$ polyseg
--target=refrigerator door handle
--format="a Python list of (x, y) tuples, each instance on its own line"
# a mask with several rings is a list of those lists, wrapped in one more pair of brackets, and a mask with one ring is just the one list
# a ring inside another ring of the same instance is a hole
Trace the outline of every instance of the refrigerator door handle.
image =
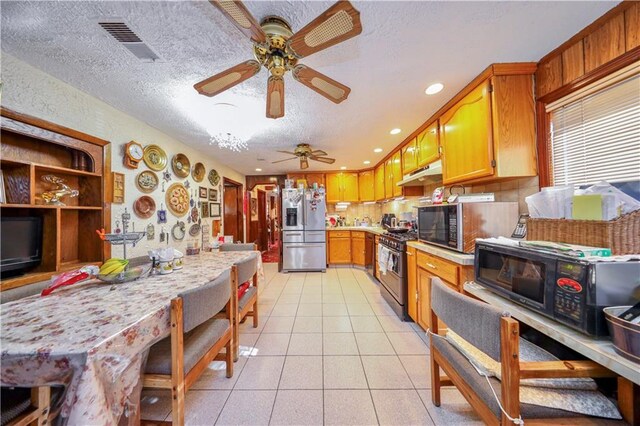
[(303, 211), (303, 224), (305, 227), (306, 229), (307, 223), (307, 202), (305, 198), (305, 196), (303, 196), (303, 198), (301, 201), (301, 207)]

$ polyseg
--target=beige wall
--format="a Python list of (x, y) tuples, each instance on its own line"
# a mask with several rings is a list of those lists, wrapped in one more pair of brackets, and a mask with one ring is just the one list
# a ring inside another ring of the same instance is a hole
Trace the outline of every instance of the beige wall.
[[(142, 163), (136, 171), (123, 167), (121, 150), (127, 142), (134, 140), (144, 145), (155, 143), (164, 149), (169, 159), (176, 153), (183, 153), (193, 162), (201, 161), (208, 171), (215, 168), (222, 177), (227, 177), (239, 182), (245, 182), (245, 176), (219, 162), (207, 152), (197, 150), (145, 123), (29, 65), (3, 52), (1, 68), (3, 85), (2, 98), (2, 106), (18, 112), (34, 116), (111, 142), (112, 154), (112, 171), (125, 173), (125, 204), (112, 204), (112, 230), (125, 207), (131, 214), (134, 201), (143, 194), (135, 185), (135, 176), (147, 167)], [(151, 241), (144, 239), (134, 248), (128, 248), (128, 256), (146, 255), (147, 250), (160, 246), (159, 235), (163, 225), (168, 233), (178, 219), (186, 221), (187, 215), (178, 218), (167, 212), (167, 224), (158, 226), (156, 215), (149, 219), (141, 219), (132, 214), (136, 230), (144, 230), (149, 223), (154, 223), (156, 238)], [(200, 242), (201, 236), (190, 237), (188, 233), (182, 241), (175, 241), (170, 238), (170, 245), (184, 251), (188, 243)], [(197, 183), (190, 177), (186, 179), (179, 179), (173, 174), (171, 183), (189, 181), (191, 188), (196, 191), (196, 201), (198, 185), (213, 188), (205, 178), (203, 182)], [(160, 187), (151, 194), (159, 209), (162, 202), (167, 207)], [(122, 248), (114, 246), (112, 252), (113, 257), (121, 256)], [(87, 238), (97, 238), (93, 230), (80, 230), (86, 233)], [(203, 223), (210, 224), (213, 219), (204, 219)], [(220, 182), (218, 189), (223, 189)]]

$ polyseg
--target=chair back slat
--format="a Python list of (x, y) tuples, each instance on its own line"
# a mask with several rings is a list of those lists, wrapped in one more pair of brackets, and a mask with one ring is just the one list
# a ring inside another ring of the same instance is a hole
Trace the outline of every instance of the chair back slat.
[(183, 329), (185, 333), (190, 331), (199, 325), (211, 318), (223, 309), (230, 299), (231, 295), (230, 271), (226, 270), (217, 278), (203, 286), (192, 289), (179, 294), (183, 301)]
[(250, 251), (255, 250), (255, 245), (251, 243), (239, 244), (229, 243), (225, 243), (219, 246), (219, 252), (240, 251)]
[(452, 290), (437, 277), (432, 277), (431, 282), (431, 308), (435, 313), (446, 325), (450, 329), (477, 348), (499, 362), (501, 358), (500, 322), (502, 317), (509, 315), (496, 308), (467, 296), (461, 294)]
[(255, 253), (242, 260), (235, 263), (236, 268), (237, 266), (238, 280), (238, 285), (246, 282), (251, 280), (253, 276), (257, 271), (257, 253)]

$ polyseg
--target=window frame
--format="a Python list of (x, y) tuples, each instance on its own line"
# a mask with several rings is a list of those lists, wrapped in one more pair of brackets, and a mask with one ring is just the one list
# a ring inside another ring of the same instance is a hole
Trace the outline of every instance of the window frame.
[(640, 60), (640, 46), (623, 54), (598, 68), (567, 84), (547, 94), (536, 99), (536, 126), (537, 140), (539, 187), (547, 187), (552, 185), (552, 174), (550, 169), (551, 153), (549, 152), (550, 114), (546, 112), (546, 106), (590, 85)]

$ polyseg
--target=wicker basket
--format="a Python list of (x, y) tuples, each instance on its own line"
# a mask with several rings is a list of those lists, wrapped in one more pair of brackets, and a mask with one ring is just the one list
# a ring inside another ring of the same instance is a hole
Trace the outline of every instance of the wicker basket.
[(574, 220), (560, 219), (539, 219), (529, 218), (527, 224), (527, 239), (533, 241), (548, 241), (559, 242), (611, 249), (614, 255), (631, 254), (640, 254), (640, 209), (611, 221)]

